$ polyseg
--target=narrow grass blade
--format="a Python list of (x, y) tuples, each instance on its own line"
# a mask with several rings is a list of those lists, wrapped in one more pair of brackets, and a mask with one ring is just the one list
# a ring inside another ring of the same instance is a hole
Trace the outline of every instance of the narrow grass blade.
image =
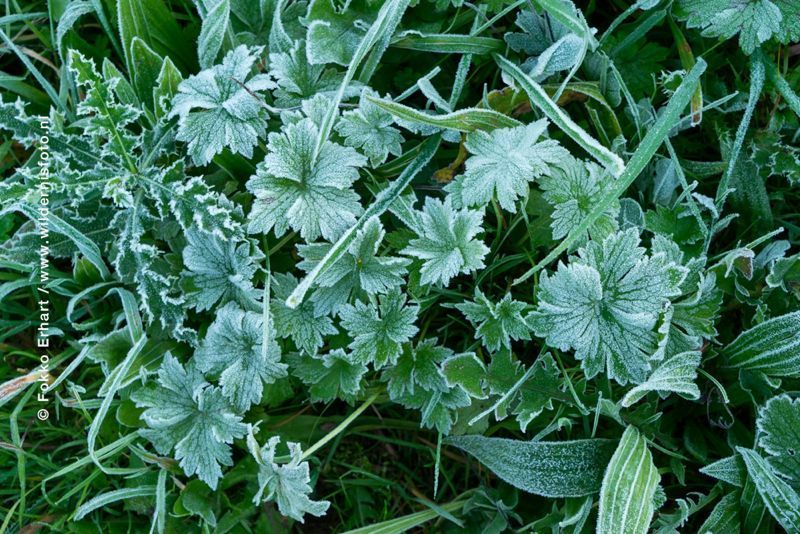
[(750, 85), (747, 106), (738, 128), (730, 154), (727, 168), (718, 186), (715, 198), (715, 202), (718, 212), (721, 213), (725, 200), (730, 192), (729, 184), (745, 139), (754, 112), (764, 86), (765, 78), (765, 69), (763, 57), (754, 54), (751, 58), (750, 69)]
[(700, 58), (670, 99), (664, 111), (653, 125), (629, 161), (623, 172), (614, 185), (583, 221), (568, 234), (566, 238), (543, 259), (519, 278), (514, 281), (514, 285), (521, 283), (553, 261), (573, 244), (605, 211), (610, 203), (620, 197), (640, 174), (664, 140), (673, 126), (679, 119), (682, 111), (687, 105), (692, 97), (696, 85), (708, 64)]
[[(402, 534), (411, 530), (427, 522), (438, 518), (442, 514), (432, 509), (430, 509), (389, 520), (348, 531), (343, 534)], [(438, 507), (442, 510), (449, 513), (460, 509), (464, 506), (464, 501), (456, 501)]]
[[(47, 221), (52, 231), (63, 235), (70, 239), (84, 256), (98, 269), (102, 278), (107, 281), (111, 276), (110, 272), (105, 264), (100, 249), (94, 242), (68, 223), (51, 212), (50, 210)], [(20, 204), (17, 209), (30, 218), (32, 221), (39, 222), (40, 214), (32, 205), (24, 204)]]
[[(382, 38), (389, 37), (393, 34), (408, 6), (410, 0), (389, 0), (381, 8), (375, 21), (371, 26), (357, 48), (328, 111), (322, 120), (318, 137), (313, 154), (313, 158), (315, 162), (322, 147), (329, 137), (334, 125), (338, 110), (346, 89), (354, 77), (359, 66), (369, 52)], [(379, 59), (374, 56), (369, 59), (374, 63)]]
[(579, 16), (575, 7), (571, 0), (535, 0), (535, 3), (547, 12), (551, 16), (569, 29), (573, 33), (586, 40), (589, 44), (591, 50), (593, 51), (598, 47), (598, 43), (593, 33), (583, 18)]
[(0, 28), (0, 38), (5, 42), (8, 47), (25, 66), (30, 73), (34, 77), (51, 99), (52, 103), (62, 111), (66, 112), (66, 108), (62, 100), (55, 89), (30, 60), (16, 45), (10, 37)]
[(111, 385), (109, 385), (100, 407), (91, 423), (88, 433), (87, 440), (87, 446), (89, 455), (94, 463), (104, 472), (110, 474), (120, 474), (132, 472), (130, 469), (124, 469), (108, 468), (102, 465), (95, 449), (96, 440), (99, 434), (100, 428), (110, 408), (116, 393), (120, 387), (132, 364), (144, 347), (147, 341), (147, 337), (143, 335), (133, 347), (129, 351), (125, 358), (114, 371)]
[(493, 38), (468, 35), (444, 34), (423, 34), (415, 32), (408, 33), (391, 43), (391, 47), (411, 50), (447, 54), (486, 54), (503, 50), (506, 46), (503, 40)]
[(495, 55), (495, 60), (504, 72), (513, 78), (529, 96), (531, 103), (540, 109), (545, 115), (549, 119), (614, 175), (619, 176), (626, 166), (621, 158), (609, 150), (592, 137), (576, 123), (549, 97), (542, 87), (511, 62), (499, 55)]
[(462, 109), (448, 114), (436, 115), (423, 112), (393, 101), (368, 97), (368, 100), (398, 118), (416, 123), (465, 132), (470, 132), (478, 130), (489, 131), (499, 128), (522, 126), (521, 122), (511, 117), (502, 114), (494, 110), (479, 108)]
[(104, 493), (101, 494), (88, 501), (78, 508), (73, 519), (77, 521), (81, 519), (93, 511), (115, 502), (142, 497), (149, 497), (155, 495), (156, 490), (156, 486), (143, 486), (137, 487), (125, 488)]
[(780, 73), (774, 62), (765, 57), (760, 49), (753, 54), (760, 56), (760, 60), (765, 67), (767, 76), (781, 96), (782, 96), (791, 110), (800, 118), (800, 97), (792, 88), (786, 80)]
[(320, 275), (344, 255), (356, 235), (356, 233), (370, 218), (379, 216), (387, 210), (392, 203), (410, 183), (413, 178), (422, 170), (433, 157), (440, 142), (439, 136), (434, 136), (424, 142), (418, 155), (403, 171), (398, 178), (393, 181), (388, 188), (380, 192), (354, 225), (344, 233), (317, 264), (298, 285), (286, 300), (286, 305), (291, 308), (295, 308), (303, 302), (306, 294)]

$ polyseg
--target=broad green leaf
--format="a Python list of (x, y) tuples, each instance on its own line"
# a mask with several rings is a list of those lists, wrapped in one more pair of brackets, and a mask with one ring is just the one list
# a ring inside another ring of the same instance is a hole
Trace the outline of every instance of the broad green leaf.
[(160, 71), (165, 60), (156, 53), (143, 41), (137, 37), (131, 42), (131, 56), (134, 62), (134, 69), (131, 74), (133, 86), (140, 101), (144, 103), (151, 109), (155, 109), (153, 98), (154, 91)]
[(308, 28), (306, 36), (306, 50), (308, 62), (312, 65), (334, 63), (344, 66), (348, 66), (366, 32), (364, 28), (369, 26), (375, 20), (377, 13), (377, 3), (369, 0), (352, 0), (344, 4), (338, 10), (336, 3), (331, 0), (312, 0), (309, 4), (306, 19)]
[(200, 34), (198, 38), (198, 57), (201, 68), (206, 69), (211, 67), (215, 62), (217, 56), (222, 47), (227, 32), (229, 28), (230, 12), (230, 0), (216, 0), (205, 16), (202, 23)]
[(700, 472), (738, 487), (744, 486), (747, 474), (746, 469), (741, 457), (737, 454), (724, 458), (714, 462), (700, 469)]
[(763, 322), (743, 332), (731, 343), (724, 348), (722, 352), (726, 357), (729, 366), (736, 368), (758, 371), (770, 376), (797, 376), (800, 372), (800, 338), (797, 334), (800, 329), (800, 312), (793, 312)]
[(705, 521), (698, 530), (698, 534), (740, 534), (739, 500), (736, 493), (729, 493), (722, 498), (715, 506)]
[(444, 34), (434, 34), (422, 33), (415, 30), (408, 30), (400, 34), (391, 43), (391, 47), (418, 51), (448, 54), (472, 54), (479, 55), (502, 51), (504, 44), (500, 39), (470, 35)]
[(366, 364), (358, 360), (352, 355), (341, 349), (336, 349), (321, 356), (311, 356), (297, 355), (290, 358), (292, 373), (305, 383), (309, 388), (310, 397), (313, 402), (330, 402), (337, 398), (347, 401), (353, 401), (361, 390), (361, 381), (367, 370)]
[(676, 355), (659, 365), (650, 375), (645, 382), (628, 391), (621, 401), (622, 407), (628, 407), (637, 402), (651, 391), (655, 391), (664, 396), (670, 393), (677, 393), (692, 400), (698, 400), (701, 392), (695, 383), (697, 376), (697, 369), (701, 360), (701, 354), (697, 352), (685, 352)]
[(117, 19), (124, 56), (129, 72), (134, 70), (133, 59), (130, 52), (133, 39), (138, 37), (158, 54), (169, 57), (183, 69), (187, 69), (192, 61), (191, 56), (193, 52), (187, 40), (182, 38), (183, 34), (172, 13), (162, 0), (118, 0), (117, 5)]
[(525, 441), (470, 435), (449, 438), (444, 442), (468, 452), (504, 481), (527, 492), (551, 498), (576, 497), (594, 494), (600, 490), (603, 472), (613, 454), (615, 442), (611, 440), (595, 439), (556, 442), (534, 441)]
[(345, 145), (361, 150), (363, 154), (369, 158), (371, 166), (375, 167), (385, 162), (390, 153), (395, 156), (401, 156), (403, 138), (399, 130), (393, 127), (393, 119), (391, 114), (382, 109), (369, 100), (369, 97), (374, 97), (378, 94), (365, 87), (360, 96), (358, 109), (344, 112), (336, 127), (336, 131), (343, 137)]
[(324, 337), (337, 334), (337, 330), (328, 316), (318, 314), (313, 303), (309, 301), (304, 302), (297, 307), (288, 307), (285, 302), (288, 297), (297, 288), (297, 279), (289, 273), (278, 273), (273, 276), (273, 287), (274, 293), (271, 302), (271, 311), (277, 336), (284, 339), (291, 338), (297, 348), (308, 355), (314, 355), (324, 344)]
[(749, 476), (755, 485), (758, 492), (775, 520), (789, 532), (800, 532), (800, 495), (776, 474), (768, 462), (755, 451), (741, 447), (736, 448), (743, 459)]
[(625, 532), (627, 534), (647, 534), (654, 512), (654, 499), (660, 478), (645, 439), (634, 426), (628, 426), (623, 435), (606, 469), (601, 488), (597, 526), (598, 534)]
[(763, 43), (773, 38), (782, 43), (788, 43), (800, 39), (800, 4), (792, 0), (756, 0), (744, 2), (737, 0), (678, 0), (679, 15), (686, 20), (688, 28), (702, 28), (704, 36), (728, 39), (738, 35), (739, 46), (746, 54), (750, 54)]
[(446, 370), (440, 370), (439, 365), (447, 366), (447, 362), (462, 356), (475, 356), (471, 354), (453, 357), (453, 351), (441, 345), (437, 344), (437, 340), (428, 338), (420, 342), (414, 348), (409, 344), (404, 344), (402, 352), (394, 365), (385, 367), (382, 372), (382, 380), (387, 382), (387, 390), (391, 399), (395, 400), (407, 395), (413, 395), (418, 387), (428, 391), (447, 391), (453, 384), (445, 382)]

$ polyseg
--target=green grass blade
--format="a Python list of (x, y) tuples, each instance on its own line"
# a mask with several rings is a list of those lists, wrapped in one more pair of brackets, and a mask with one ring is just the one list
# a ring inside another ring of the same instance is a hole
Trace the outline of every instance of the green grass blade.
[(532, 105), (538, 107), (545, 115), (551, 121), (564, 132), (615, 176), (619, 176), (625, 167), (623, 160), (605, 147), (592, 137), (576, 123), (549, 97), (542, 87), (511, 62), (499, 55), (495, 55), (495, 60), (504, 72), (514, 78), (528, 95)]
[(121, 489), (103, 493), (86, 502), (76, 510), (75, 515), (73, 519), (77, 521), (81, 519), (93, 511), (118, 501), (143, 497), (149, 497), (155, 495), (156, 491), (156, 486), (141, 486)]
[(368, 100), (398, 118), (420, 124), (455, 130), (463, 132), (470, 132), (478, 130), (489, 131), (499, 128), (509, 128), (523, 125), (520, 121), (491, 109), (477, 108), (462, 109), (451, 113), (439, 115), (429, 114), (389, 100), (368, 97)]
[(647, 164), (666, 138), (670, 130), (679, 119), (681, 113), (689, 103), (695, 90), (695, 86), (708, 65), (701, 57), (692, 69), (686, 76), (667, 104), (664, 111), (653, 125), (633, 155), (612, 189), (600, 200), (596, 206), (582, 222), (568, 234), (566, 238), (542, 260), (520, 277), (513, 282), (514, 285), (521, 283), (553, 261), (562, 253), (568, 249), (605, 211), (610, 204), (622, 195), (644, 169)]

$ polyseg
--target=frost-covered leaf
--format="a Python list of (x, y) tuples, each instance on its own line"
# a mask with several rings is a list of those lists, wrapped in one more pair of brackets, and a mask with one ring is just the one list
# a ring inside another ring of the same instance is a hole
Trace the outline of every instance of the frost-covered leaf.
[(746, 466), (749, 477), (754, 483), (759, 494), (773, 517), (788, 532), (800, 532), (800, 495), (774, 472), (770, 464), (755, 451), (741, 447), (737, 447), (737, 451), (742, 457)]
[[(540, 179), (539, 184), (544, 192), (544, 198), (553, 208), (551, 227), (554, 241), (565, 237), (584, 220), (615, 182), (615, 178), (594, 162), (583, 161), (576, 158), (568, 157), (563, 159), (553, 171)], [(619, 201), (611, 202), (607, 209), (588, 229), (588, 236), (593, 240), (601, 241), (618, 229), (618, 218), (620, 210)], [(579, 245), (586, 239), (578, 241)]]
[(190, 363), (184, 368), (174, 357), (167, 353), (158, 372), (157, 386), (141, 388), (132, 397), (137, 406), (146, 408), (140, 417), (150, 427), (142, 431), (142, 435), (149, 439), (160, 454), (168, 454), (174, 449), (176, 458), (187, 475), (196, 475), (214, 490), (222, 474), (221, 465), (233, 465), (230, 445), (234, 439), (244, 437), (247, 427), (232, 410), (219, 388), (211, 386), (204, 380), (201, 373)]
[(276, 86), (268, 74), (258, 74), (251, 77), (251, 72), (263, 49), (259, 47), (252, 48), (242, 45), (227, 53), (222, 63), (205, 70), (182, 81), (178, 87), (179, 92), (173, 99), (173, 108), (169, 116), (179, 116), (177, 139), (188, 143), (188, 150), (195, 164), (204, 166), (225, 148), (248, 158), (252, 157), (254, 147), (266, 130), (268, 115), (259, 94)]
[(97, 144), (100, 156), (113, 158), (121, 162), (128, 171), (134, 171), (133, 152), (141, 144), (141, 138), (126, 128), (137, 120), (142, 112), (131, 105), (119, 102), (114, 90), (120, 79), (116, 78), (107, 81), (97, 72), (94, 62), (75, 50), (70, 50), (68, 56), (68, 67), (75, 79), (76, 84), (83, 89), (85, 96), (78, 104), (77, 109), (79, 115), (86, 117), (83, 125), (88, 138)]
[(720, 459), (700, 469), (700, 472), (704, 474), (738, 487), (744, 486), (747, 475), (745, 466), (741, 457), (737, 453), (735, 455)]
[(273, 339), (267, 350), (263, 350), (263, 322), (261, 314), (242, 310), (232, 302), (217, 310), (217, 316), (209, 328), (200, 347), (195, 353), (195, 359), (198, 369), (205, 373), (219, 374), (219, 381), (223, 394), (241, 414), (245, 412), (254, 404), (261, 402), (264, 383), (270, 384), (287, 375), (285, 364), (280, 363), (280, 349)]
[(263, 502), (275, 501), (281, 514), (294, 519), (303, 523), (305, 514), (309, 514), (318, 517), (324, 515), (330, 506), (329, 501), (313, 501), (309, 496), (312, 492), (309, 463), (302, 458), (302, 449), (299, 443), (288, 442), (288, 446), (291, 458), (288, 464), (279, 464), (275, 462), (276, 450), (281, 440), (279, 436), (272, 436), (265, 445), (259, 448), (251, 429), (247, 438), (248, 446), (258, 465), (258, 490), (253, 499), (254, 505), (259, 505)]
[(739, 499), (737, 493), (729, 493), (720, 500), (711, 512), (706, 520), (698, 530), (699, 534), (732, 533), (736, 533), (741, 532), (740, 528)]
[(385, 162), (389, 154), (399, 157), (402, 153), (401, 144), (404, 140), (399, 130), (392, 126), (394, 122), (393, 116), (370, 101), (368, 97), (377, 97), (377, 93), (366, 87), (362, 92), (359, 102), (358, 109), (344, 112), (335, 130), (344, 138), (344, 144), (362, 151), (369, 158), (371, 166), (375, 167)]
[[(322, 65), (312, 65), (307, 61), (304, 43), (298, 43), (295, 47), (288, 51), (269, 54), (270, 68), (269, 74), (275, 79), (278, 87), (275, 91), (275, 104), (282, 107), (289, 107), (298, 105), (304, 100), (318, 94), (331, 95), (338, 89), (341, 81), (341, 76), (331, 69), (327, 69)], [(353, 89), (352, 87), (345, 91), (346, 96), (352, 96)]]
[(484, 267), (483, 259), (489, 250), (476, 236), (482, 232), (483, 213), (467, 209), (455, 210), (449, 197), (443, 201), (427, 196), (422, 212), (418, 213), (417, 219), (419, 223), (418, 227), (412, 229), (418, 234), (401, 253), (424, 261), (420, 271), (422, 284), (448, 285), (451, 279), (460, 273), (470, 273)]
[(350, 187), (358, 178), (358, 168), (364, 165), (367, 160), (352, 148), (344, 147), (329, 141), (323, 144), (317, 158), (313, 159), (314, 149), (319, 133), (319, 127), (310, 119), (304, 119), (296, 123), (288, 125), (282, 133), (273, 132), (268, 135), (268, 153), (263, 162), (258, 165), (256, 173), (247, 183), (247, 187), (256, 198), (249, 216), (248, 231), (252, 233), (267, 232), (274, 228), (276, 235), (280, 236), (290, 228), (298, 232), (305, 240), (313, 240), (321, 235), (328, 240), (334, 240), (355, 223), (357, 217), (362, 211), (358, 196)]
[(487, 374), (487, 369), (483, 362), (473, 353), (464, 353), (450, 357), (443, 362), (442, 368), (442, 372), (447, 382), (448, 386), (459, 386), (468, 394), (474, 398), (482, 399), (488, 397), (485, 393), (483, 384)]
[(314, 357), (299, 355), (292, 357), (290, 361), (293, 374), (309, 386), (309, 391), (312, 401), (329, 402), (337, 398), (348, 401), (353, 400), (361, 390), (361, 380), (367, 369), (366, 365), (355, 358), (352, 354), (347, 354), (343, 349), (336, 349), (324, 355)]
[(471, 402), (470, 397), (459, 387), (448, 388), (444, 391), (438, 390), (428, 390), (421, 388), (416, 388), (414, 392), (400, 397), (395, 401), (407, 408), (421, 410), (421, 419), (420, 423), (423, 428), (434, 428), (439, 432), (445, 435), (449, 433), (457, 418), (456, 410), (469, 406)]
[[(369, 219), (357, 233), (344, 255), (321, 274), (317, 279), (318, 286), (311, 298), (317, 313), (324, 314), (336, 312), (353, 297), (368, 295), (383, 294), (402, 285), (407, 266), (411, 263), (409, 259), (386, 256), (379, 256), (378, 252), (385, 235), (383, 228), (378, 218), (374, 217)], [(330, 250), (331, 245), (327, 243), (314, 243), (298, 246), (298, 251), (303, 259), (297, 266), (310, 272)]]
[(552, 167), (558, 164), (568, 157), (568, 152), (555, 141), (541, 138), (546, 131), (547, 122), (544, 118), (524, 126), (496, 129), (490, 132), (476, 131), (468, 134), (464, 145), (471, 155), (466, 162), (464, 176), (458, 179), (458, 187), (462, 201), (465, 206), (484, 206), (496, 197), (502, 208), (513, 213), (516, 212), (516, 202), (519, 198), (527, 196), (529, 189), (529, 183), (551, 171)]
[(592, 439), (556, 442), (536, 441), (521, 441), (502, 438), (493, 438), (476, 435), (449, 437), (445, 442), (468, 452), (503, 480), (512, 485), (527, 492), (542, 496), (555, 498), (591, 495), (599, 491), (605, 468), (614, 453), (615, 444), (614, 440)]
[(739, 45), (746, 54), (750, 54), (763, 43), (773, 38), (785, 44), (800, 38), (800, 4), (793, 0), (679, 0), (680, 13), (686, 20), (689, 27), (702, 28), (704, 36), (728, 39), (738, 35)]
[(405, 344), (401, 353), (394, 365), (384, 368), (381, 379), (387, 383), (387, 390), (391, 399), (395, 400), (407, 394), (414, 394), (417, 387), (429, 391), (446, 391), (448, 387), (439, 365), (447, 361), (454, 354), (451, 350), (441, 345), (437, 344), (437, 340), (428, 338), (422, 341), (412, 348), (409, 344)]
[(763, 322), (743, 332), (721, 352), (728, 358), (728, 364), (733, 367), (761, 372), (770, 376), (797, 376), (800, 372), (800, 338), (797, 334), (800, 329), (800, 311), (779, 316)]
[(333, 326), (333, 322), (328, 316), (316, 314), (313, 303), (307, 301), (295, 308), (286, 307), (285, 301), (297, 285), (298, 281), (294, 276), (288, 273), (279, 273), (274, 275), (273, 288), (273, 297), (271, 301), (271, 311), (277, 335), (282, 338), (291, 338), (297, 348), (303, 351), (308, 355), (316, 354), (317, 350), (323, 346), (325, 336), (336, 335), (337, 329)]
[(255, 306), (257, 293), (252, 283), (252, 278), (257, 268), (248, 242), (224, 241), (215, 236), (196, 231), (190, 231), (185, 234), (188, 242), (182, 253), (186, 270), (183, 275), (184, 287), (193, 306), (199, 311), (209, 310), (217, 303), (224, 304), (231, 301), (236, 302), (245, 309), (251, 309)]
[(366, 304), (360, 301), (352, 305), (345, 305), (339, 312), (342, 325), (353, 339), (350, 348), (355, 359), (366, 364), (371, 362), (376, 369), (388, 364), (394, 364), (401, 352), (401, 345), (410, 340), (418, 330), (414, 324), (420, 308), (414, 305), (406, 306), (406, 297), (396, 289), (386, 295), (378, 296), (377, 307), (374, 303)]
[(686, 269), (673, 263), (661, 252), (648, 257), (639, 245), (639, 238), (636, 228), (610, 235), (602, 244), (591, 242), (567, 265), (560, 264), (555, 275), (543, 275), (540, 281), (538, 306), (528, 319), (536, 335), (545, 338), (548, 344), (563, 350), (575, 349), (576, 358), (580, 360), (587, 377), (592, 378), (605, 369), (609, 377), (624, 385), (629, 382), (638, 384), (644, 381), (650, 368), (650, 357), (656, 349), (656, 338), (653, 330), (663, 306), (670, 298), (680, 294), (680, 287), (686, 275)]
[(650, 375), (645, 382), (628, 391), (621, 401), (622, 406), (628, 407), (637, 402), (651, 391), (655, 391), (664, 396), (670, 393), (676, 393), (696, 401), (700, 396), (700, 391), (695, 382), (697, 375), (697, 369), (701, 360), (701, 354), (697, 352), (685, 352), (674, 356), (659, 365)]
[(607, 467), (603, 480), (600, 495), (597, 530), (598, 534), (623, 532), (633, 534), (647, 534), (654, 512), (654, 498), (659, 485), (660, 477), (644, 438), (635, 427), (628, 425)]
[(530, 340), (529, 327), (523, 315), (529, 307), (526, 303), (512, 299), (511, 294), (507, 293), (498, 303), (493, 303), (477, 288), (473, 301), (465, 301), (454, 306), (465, 315), (465, 316), (475, 328), (475, 339), (481, 339), (486, 347), (491, 351), (498, 351), (501, 346), (510, 349), (512, 340)]
[(770, 455), (767, 459), (771, 466), (782, 476), (793, 485), (800, 485), (800, 399), (793, 399), (787, 395), (780, 395), (769, 400), (766, 405), (759, 410), (757, 422), (757, 428), (760, 434), (758, 442), (759, 446)]
[(319, 64), (334, 63), (344, 66), (348, 66), (358, 46), (372, 23), (376, 17), (380, 4), (372, 0), (353, 0), (346, 2), (339, 9), (333, 0), (312, 0), (309, 5), (306, 21), (309, 29), (306, 36), (307, 50), (307, 57), (310, 64)]

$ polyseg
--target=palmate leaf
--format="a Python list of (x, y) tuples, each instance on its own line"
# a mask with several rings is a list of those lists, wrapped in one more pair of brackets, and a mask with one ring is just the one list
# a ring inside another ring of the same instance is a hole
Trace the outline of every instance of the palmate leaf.
[(330, 0), (312, 0), (309, 5), (306, 20), (308, 30), (306, 35), (307, 51), (307, 57), (310, 64), (319, 64), (334, 63), (344, 66), (348, 66), (355, 52), (369, 27), (375, 19), (381, 3), (373, 0), (352, 0), (344, 4), (341, 9), (337, 9), (334, 2)]
[(394, 120), (392, 115), (375, 104), (369, 99), (377, 97), (377, 92), (366, 88), (361, 92), (358, 109), (344, 112), (335, 130), (344, 138), (344, 145), (360, 149), (369, 159), (371, 165), (375, 167), (383, 163), (389, 155), (400, 156), (402, 152), (401, 144), (404, 140), (399, 130), (393, 127)]
[(420, 270), (422, 284), (437, 284), (446, 286), (453, 277), (461, 273), (470, 273), (484, 267), (483, 259), (489, 250), (476, 236), (482, 232), (483, 213), (467, 209), (457, 210), (453, 208), (451, 197), (448, 197), (443, 201), (427, 196), (422, 212), (418, 213), (415, 231), (418, 237), (410, 241), (408, 246), (401, 251), (402, 254), (423, 260), (423, 264)]
[[(578, 226), (585, 217), (592, 211), (599, 201), (613, 185), (615, 178), (597, 164), (570, 157), (563, 159), (553, 171), (540, 179), (539, 184), (544, 192), (544, 199), (553, 206), (551, 227), (554, 240), (562, 239)], [(590, 238), (599, 241), (618, 230), (619, 201), (613, 201), (588, 229), (587, 233)], [(585, 242), (585, 238), (576, 240), (579, 246)]]
[(800, 482), (800, 399), (793, 399), (787, 395), (781, 395), (771, 399), (759, 410), (756, 424), (760, 435), (758, 442), (759, 446), (770, 455), (767, 459), (774, 470), (796, 487)]
[(545, 338), (548, 344), (563, 350), (574, 349), (588, 378), (593, 377), (605, 369), (609, 377), (623, 385), (629, 382), (638, 384), (644, 381), (650, 368), (650, 357), (656, 349), (653, 329), (663, 306), (671, 298), (680, 294), (680, 287), (686, 275), (686, 269), (668, 260), (663, 252), (646, 257), (644, 248), (639, 247), (639, 237), (636, 228), (610, 235), (600, 244), (591, 241), (568, 265), (561, 264), (553, 276), (543, 275), (540, 282), (539, 302), (536, 310), (527, 318), (537, 336)]
[[(377, 217), (372, 217), (358, 231), (342, 257), (335, 262), (316, 279), (318, 286), (311, 298), (317, 313), (322, 314), (335, 313), (354, 296), (384, 294), (402, 285), (406, 267), (412, 262), (405, 258), (378, 256), (378, 251), (385, 235), (382, 225)], [(297, 267), (310, 272), (330, 250), (332, 245), (325, 243), (298, 245), (298, 251), (303, 259)]]
[(268, 114), (258, 94), (276, 86), (268, 74), (260, 74), (250, 77), (251, 70), (263, 51), (260, 47), (251, 48), (242, 45), (227, 53), (221, 64), (202, 71), (181, 82), (178, 87), (179, 92), (173, 99), (170, 116), (179, 116), (177, 139), (188, 143), (188, 151), (196, 165), (205, 165), (225, 148), (249, 158), (253, 156), (253, 148), (266, 130)]
[(385, 367), (382, 373), (382, 380), (387, 382), (387, 390), (391, 399), (395, 400), (407, 394), (413, 395), (418, 387), (428, 391), (447, 391), (450, 385), (445, 382), (445, 378), (438, 365), (449, 360), (453, 355), (453, 351), (437, 343), (436, 339), (428, 338), (418, 343), (415, 347), (405, 344), (401, 353), (394, 365)]
[(365, 364), (370, 363), (377, 369), (386, 365), (395, 363), (401, 352), (401, 345), (410, 340), (418, 330), (414, 324), (419, 311), (419, 306), (406, 306), (406, 296), (395, 290), (386, 295), (378, 297), (377, 305), (358, 302), (353, 305), (345, 305), (339, 312), (342, 325), (353, 339), (350, 347), (354, 359)]
[(350, 187), (358, 178), (358, 168), (365, 164), (366, 159), (353, 149), (327, 141), (323, 144), (317, 159), (313, 159), (315, 144), (319, 135), (319, 127), (310, 119), (304, 119), (286, 127), (283, 133), (269, 133), (268, 153), (263, 162), (258, 165), (256, 173), (247, 183), (247, 187), (256, 198), (249, 216), (248, 231), (252, 233), (267, 232), (274, 228), (276, 235), (280, 236), (290, 228), (299, 232), (303, 238), (310, 241), (321, 236), (328, 240), (335, 240), (356, 221), (356, 217), (363, 211), (357, 194)]
[[(328, 69), (321, 65), (312, 65), (307, 61), (304, 41), (287, 51), (269, 54), (270, 66), (269, 74), (275, 79), (278, 88), (274, 91), (276, 105), (283, 107), (297, 106), (304, 100), (319, 94), (331, 96), (335, 93), (341, 82), (341, 75), (332, 69)], [(345, 91), (345, 96), (349, 97), (356, 94), (357, 86), (353, 85)]]
[(367, 370), (366, 364), (358, 360), (352, 355), (341, 349), (336, 349), (324, 355), (312, 357), (297, 355), (290, 357), (292, 373), (309, 386), (310, 399), (315, 402), (329, 402), (338, 398), (349, 402), (355, 399), (361, 389), (361, 380)]
[(234, 439), (244, 437), (247, 426), (241, 422), (241, 418), (234, 414), (219, 388), (211, 386), (204, 380), (201, 373), (190, 363), (184, 368), (174, 357), (167, 353), (159, 370), (156, 386), (143, 388), (135, 392), (132, 397), (137, 406), (146, 408), (140, 417), (150, 427), (142, 431), (142, 435), (149, 439), (160, 454), (168, 454), (174, 449), (176, 458), (187, 475), (196, 475), (214, 490), (222, 474), (221, 465), (232, 465), (230, 445)]
[(598, 534), (623, 532), (633, 534), (647, 534), (654, 512), (654, 499), (660, 478), (645, 439), (634, 426), (628, 426), (623, 435), (606, 469), (600, 492), (600, 500), (597, 527)]
[(680, 0), (678, 4), (679, 12), (686, 21), (689, 27), (702, 28), (704, 36), (728, 39), (738, 35), (739, 45), (746, 54), (750, 54), (763, 43), (773, 38), (785, 44), (800, 38), (800, 4), (793, 0)]
[(256, 301), (257, 293), (252, 283), (252, 278), (258, 268), (250, 251), (251, 247), (248, 242), (225, 241), (215, 236), (191, 230), (185, 234), (188, 243), (183, 252), (184, 264), (188, 270), (183, 273), (184, 288), (188, 291), (189, 300), (198, 311), (210, 310), (217, 303), (224, 304), (232, 301), (247, 309), (257, 308)]
[(317, 350), (324, 345), (323, 337), (339, 333), (333, 325), (333, 321), (328, 316), (320, 315), (315, 311), (313, 303), (308, 300), (295, 308), (289, 308), (285, 303), (286, 299), (297, 285), (297, 279), (289, 273), (279, 273), (274, 275), (274, 280), (272, 285), (274, 293), (271, 302), (271, 310), (277, 336), (284, 338), (291, 338), (297, 348), (309, 355), (316, 354)]
[(568, 157), (568, 152), (555, 141), (541, 138), (547, 129), (547, 120), (541, 119), (530, 124), (513, 128), (501, 128), (489, 132), (477, 131), (468, 134), (464, 145), (471, 155), (467, 160), (465, 173), (449, 186), (448, 190), (457, 190), (464, 206), (484, 206), (496, 197), (501, 207), (510, 212), (516, 212), (516, 200), (527, 195), (530, 182), (550, 172), (553, 166), (557, 165)]
[(275, 462), (276, 450), (281, 440), (279, 436), (272, 436), (265, 445), (260, 448), (254, 437), (252, 426), (247, 437), (248, 448), (258, 464), (258, 490), (253, 499), (254, 505), (259, 505), (263, 502), (275, 501), (281, 514), (294, 519), (303, 523), (305, 514), (310, 514), (318, 517), (324, 515), (331, 504), (327, 501), (314, 501), (308, 497), (313, 490), (310, 484), (310, 471), (308, 462), (302, 460), (302, 450), (300, 444), (288, 442), (291, 459), (287, 464), (279, 464)]
[(455, 304), (455, 308), (462, 312), (475, 328), (475, 339), (481, 339), (486, 347), (492, 351), (498, 351), (501, 346), (509, 349), (511, 345), (511, 340), (525, 340), (530, 339), (530, 329), (524, 318), (524, 314), (529, 307), (526, 303), (514, 300), (508, 292), (497, 304), (491, 302), (480, 290), (476, 288), (474, 300)]
[(254, 404), (259, 404), (264, 390), (263, 383), (270, 384), (281, 378), (287, 376), (286, 365), (280, 362), (280, 349), (273, 339), (267, 350), (263, 350), (263, 331), (262, 314), (244, 311), (232, 302), (217, 310), (216, 318), (209, 328), (200, 347), (195, 353), (195, 359), (198, 369), (205, 373), (219, 374), (219, 381), (223, 394), (240, 413), (244, 413)]
[(553, 498), (586, 496), (596, 493), (600, 490), (603, 473), (614, 452), (615, 441), (603, 439), (592, 439), (556, 442), (534, 441), (524, 441), (471, 435), (446, 438), (446, 443), (468, 452), (503, 480), (516, 487), (530, 493)]

